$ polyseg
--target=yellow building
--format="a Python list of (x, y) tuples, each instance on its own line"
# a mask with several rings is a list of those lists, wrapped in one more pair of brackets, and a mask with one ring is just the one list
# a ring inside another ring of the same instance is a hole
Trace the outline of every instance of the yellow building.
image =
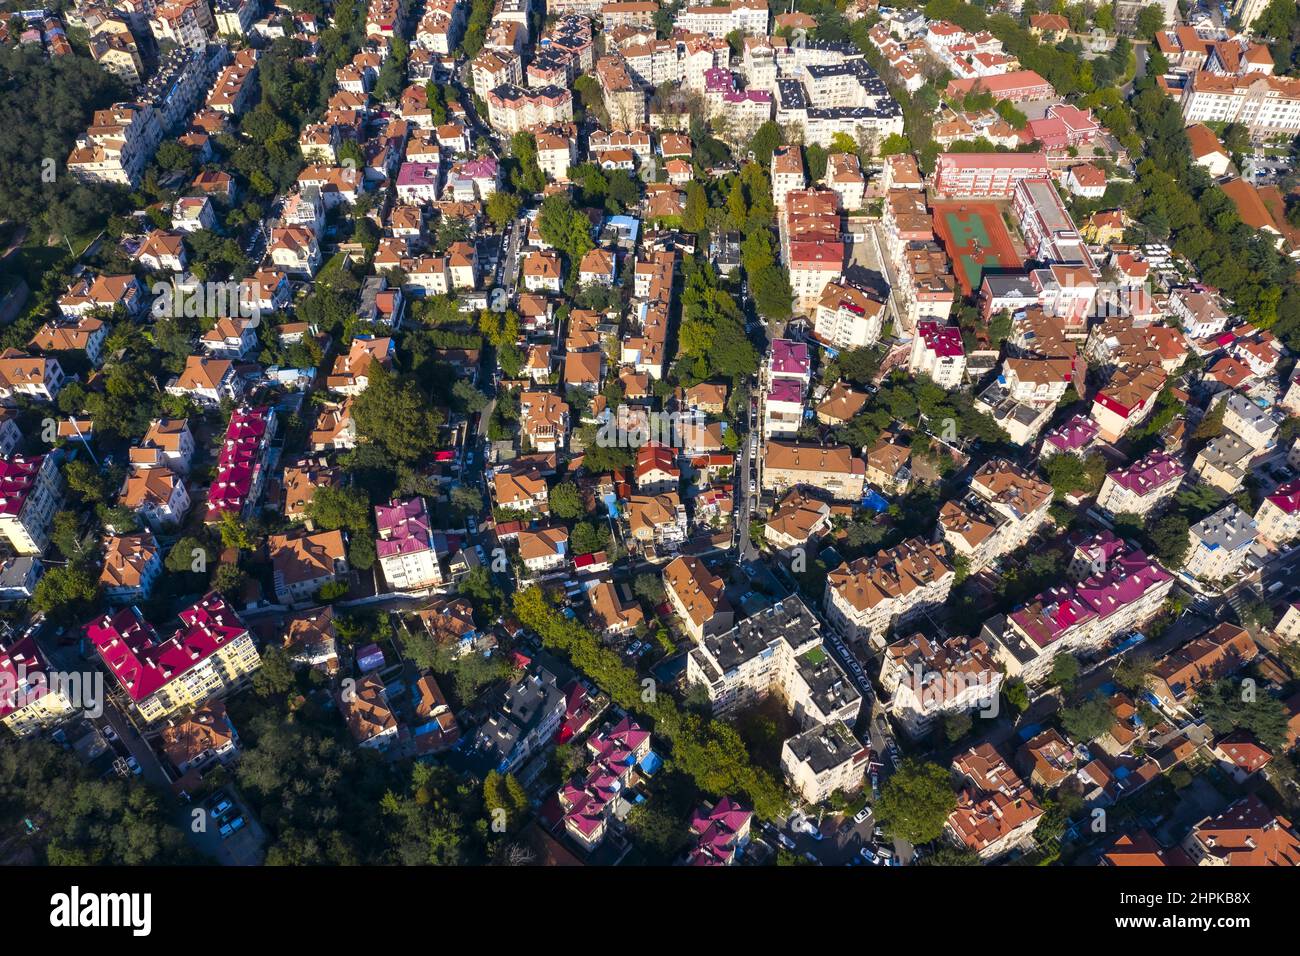
[(248, 631), (220, 596), (214, 592), (180, 614), (181, 628), (170, 638), (160, 641), (153, 628), (134, 607), (101, 617), (86, 627), (86, 635), (99, 654), (101, 661), (134, 705), (143, 722), (154, 723), (183, 709), (193, 708), (239, 688), (260, 665), (260, 657)]

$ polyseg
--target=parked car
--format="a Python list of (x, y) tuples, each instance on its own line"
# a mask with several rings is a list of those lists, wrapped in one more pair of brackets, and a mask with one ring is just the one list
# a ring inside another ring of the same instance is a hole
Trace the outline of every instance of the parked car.
[(855, 824), (859, 825), (871, 816), (872, 810), (870, 806), (864, 806), (853, 818)]

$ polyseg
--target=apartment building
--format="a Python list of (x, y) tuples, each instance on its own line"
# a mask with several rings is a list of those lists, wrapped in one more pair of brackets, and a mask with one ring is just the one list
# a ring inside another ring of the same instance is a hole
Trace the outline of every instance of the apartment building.
[(729, 0), (729, 2), (716, 5), (686, 6), (676, 14), (674, 26), (689, 33), (698, 33), (716, 37), (725, 37), (734, 31), (749, 35), (761, 36), (768, 34), (769, 10), (766, 0)]
[(1150, 689), (1164, 707), (1175, 712), (1184, 712), (1194, 699), (1198, 690), (1241, 669), (1258, 656), (1259, 648), (1247, 630), (1227, 622), (1221, 622), (1192, 640), (1164, 655), (1153, 667)]
[(1097, 651), (1114, 637), (1127, 634), (1159, 613), (1175, 579), (1140, 550), (1106, 533), (1098, 555), (1092, 547), (1075, 551), (1088, 553), (1078, 561), (1079, 572), (1088, 575), (1078, 582), (1052, 586), (1005, 617), (996, 617), (986, 622), (981, 637), (988, 641), (1007, 676), (1034, 683), (1047, 675), (1057, 654)]
[(0, 458), (0, 535), (17, 554), (35, 556), (42, 554), (48, 545), (50, 524), (62, 501), (62, 483), (54, 454), (29, 457), (14, 455)]
[(573, 122), (572, 92), (567, 88), (548, 86), (532, 90), (507, 83), (492, 90), (487, 95), (490, 126), (505, 136), (511, 136), (524, 129), (535, 126), (549, 126)]
[(1181, 486), (1186, 470), (1178, 459), (1157, 450), (1125, 467), (1108, 472), (1096, 500), (1097, 507), (1116, 515), (1131, 514), (1144, 517), (1154, 514), (1164, 502), (1173, 497)]
[(684, 630), (699, 644), (706, 637), (730, 630), (734, 621), (734, 612), (725, 595), (725, 583), (722, 578), (713, 575), (698, 557), (677, 557), (664, 568), (663, 579), (668, 602), (675, 611)]
[(345, 537), (341, 530), (308, 533), (298, 532), (272, 536), (267, 537), (266, 550), (271, 563), (273, 585), (277, 600), (282, 604), (291, 605), (314, 599), (322, 587), (333, 582), (345, 580), (349, 570)]
[(55, 726), (75, 712), (75, 703), (69, 696), (76, 688), (72, 685), (64, 685), (51, 670), (47, 661), (31, 636), (21, 638), (0, 652), (0, 723), (20, 738), (35, 736)]
[(266, 463), (276, 431), (277, 420), (274, 408), (269, 406), (241, 406), (233, 411), (218, 455), (216, 477), (209, 488), (204, 523), (213, 524), (220, 522), (223, 513), (230, 512), (242, 519), (247, 518), (258, 505), (266, 478)]
[(828, 800), (834, 793), (851, 794), (862, 788), (870, 754), (870, 750), (858, 741), (844, 721), (837, 721), (813, 727), (784, 741), (781, 754), (781, 768), (787, 784), (810, 806)]
[(566, 711), (566, 695), (557, 685), (556, 677), (543, 667), (531, 666), (505, 693), (500, 705), (479, 728), (472, 745), (471, 756), (485, 770), (494, 769), (501, 773), (514, 772), (544, 745), (552, 740), (562, 724)]
[(953, 761), (952, 770), (958, 785), (958, 805), (946, 822), (945, 833), (955, 845), (976, 853), (983, 862), (990, 862), (1024, 844), (1030, 839), (1044, 812), (1031, 791), (997, 750), (990, 743), (982, 743), (957, 756)]
[(144, 722), (152, 725), (179, 711), (196, 708), (242, 686), (262, 662), (248, 630), (219, 594), (213, 592), (180, 614), (181, 627), (171, 636), (162, 640), (135, 607), (124, 608), (111, 615), (104, 615), (85, 627), (85, 636)]
[(812, 335), (821, 344), (838, 350), (872, 347), (880, 338), (886, 305), (872, 294), (843, 282), (829, 282), (823, 289), (813, 318)]
[(800, 485), (821, 489), (835, 500), (848, 501), (859, 501), (864, 493), (866, 471), (864, 462), (853, 455), (852, 449), (847, 446), (825, 446), (773, 440), (765, 443), (762, 473), (762, 487), (782, 495), (788, 490)]
[(1046, 519), (1054, 496), (1051, 485), (1004, 459), (993, 459), (981, 467), (972, 478), (968, 494), (961, 499), (948, 501), (942, 506), (939, 517), (939, 531), (954, 555), (965, 558), (970, 573), (979, 570), (998, 558), (1026, 544)]
[(966, 367), (966, 356), (959, 329), (930, 321), (922, 321), (917, 325), (909, 358), (909, 370), (914, 374), (925, 374), (941, 387), (947, 389), (957, 388), (963, 383)]
[(1226, 431), (1209, 441), (1198, 453), (1193, 463), (1193, 472), (1201, 481), (1230, 495), (1235, 493), (1242, 486), (1249, 471), (1250, 463), (1256, 454), (1256, 450), (1234, 433)]
[(441, 585), (445, 579), (438, 559), (439, 543), (443, 552), (447, 552), (447, 547), (432, 530), (430, 517), (424, 499), (417, 496), (404, 501), (394, 500), (388, 505), (375, 506), (377, 533), (376, 552), (385, 580), (394, 591), (419, 591)]
[(1098, 427), (1100, 436), (1105, 442), (1116, 442), (1131, 429), (1142, 423), (1153, 412), (1158, 396), (1168, 378), (1159, 366), (1122, 367), (1113, 374), (1109, 383), (1095, 395), (1089, 414)]
[(1258, 536), (1256, 521), (1234, 503), (1229, 504), (1195, 524), (1190, 529), (1191, 545), (1183, 566), (1185, 574), (1208, 581), (1221, 581), (1234, 576), (1242, 566)]
[(1279, 485), (1272, 494), (1265, 497), (1254, 517), (1259, 537), (1278, 545), (1288, 544), (1300, 536), (1300, 478)]
[(162, 138), (162, 126), (152, 106), (145, 103), (124, 102), (96, 111), (85, 133), (79, 137), (67, 161), (67, 170), (82, 182), (118, 184), (135, 188)]
[(715, 716), (724, 716), (775, 693), (804, 728), (822, 725), (838, 720), (854, 721), (861, 706), (861, 696), (833, 658), (822, 649), (819, 621), (796, 596), (789, 597), (751, 616), (729, 630), (704, 637), (687, 656), (687, 684), (705, 687)]
[(1207, 816), (1194, 826), (1180, 846), (1194, 864), (1200, 866), (1300, 866), (1300, 835), (1288, 819), (1277, 814), (1254, 793), (1237, 800), (1220, 813)]
[(882, 656), (880, 682), (888, 699), (887, 710), (911, 739), (920, 739), (932, 732), (936, 721), (950, 714), (966, 713), (974, 709), (987, 707), (997, 699), (1002, 677), (989, 646), (983, 639), (957, 635), (941, 641), (918, 632), (887, 645)]
[(1195, 73), (1185, 84), (1181, 100), (1182, 113), (1185, 125), (1200, 123), (1234, 123), (1244, 125), (1253, 136), (1263, 137), (1300, 132), (1300, 80), (1257, 72), (1249, 72), (1242, 75), (1222, 75), (1203, 70)]
[(103, 547), (103, 565), (99, 580), (105, 599), (113, 604), (131, 604), (148, 600), (154, 585), (163, 572), (162, 553), (152, 533), (145, 531), (139, 533), (124, 535), (110, 535), (105, 539)]
[(824, 608), (830, 621), (842, 635), (851, 639), (866, 640), (876, 649), (884, 648), (886, 634), (892, 625), (902, 625), (945, 602), (955, 578), (955, 570), (946, 558), (943, 545), (912, 538), (889, 550), (843, 564), (828, 574), (824, 595)]
[(580, 776), (568, 781), (559, 789), (558, 796), (566, 832), (585, 850), (592, 851), (603, 842), (611, 818), (631, 808), (623, 796), (637, 766), (650, 753), (651, 735), (627, 716), (618, 722), (587, 737), (586, 748), (591, 760)]
[(933, 182), (937, 195), (946, 198), (962, 197), (977, 198), (1010, 198), (1021, 179), (1050, 179), (1050, 171), (1045, 153), (942, 153), (937, 159)]

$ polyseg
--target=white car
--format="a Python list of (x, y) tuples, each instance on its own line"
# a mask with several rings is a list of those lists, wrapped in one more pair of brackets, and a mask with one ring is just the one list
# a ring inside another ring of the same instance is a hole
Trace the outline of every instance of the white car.
[(853, 818), (855, 824), (859, 825), (865, 821), (870, 816), (872, 811), (870, 806), (864, 806)]

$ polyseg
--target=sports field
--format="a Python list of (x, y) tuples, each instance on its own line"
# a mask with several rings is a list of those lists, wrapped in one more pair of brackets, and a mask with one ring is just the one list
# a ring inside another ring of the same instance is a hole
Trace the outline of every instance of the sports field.
[(946, 251), (953, 262), (955, 274), (965, 296), (971, 296), (979, 289), (984, 271), (988, 269), (1011, 270), (1020, 269), (1023, 264), (1016, 252), (997, 207), (990, 203), (966, 202), (934, 204), (935, 228)]

